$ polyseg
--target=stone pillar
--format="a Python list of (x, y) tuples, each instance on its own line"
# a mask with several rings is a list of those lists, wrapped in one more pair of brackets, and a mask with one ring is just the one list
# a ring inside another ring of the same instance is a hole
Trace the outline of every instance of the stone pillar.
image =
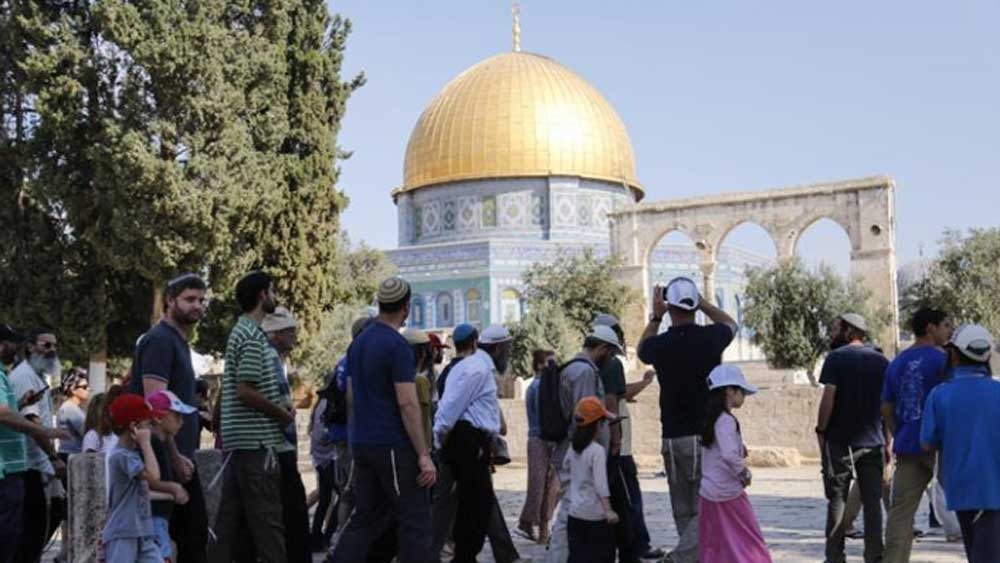
[(899, 322), (898, 299), (895, 260), (894, 252), (890, 249), (882, 249), (851, 252), (851, 278), (862, 282), (871, 293), (870, 299), (877, 305), (886, 307), (891, 313), (891, 318), (889, 324), (881, 334), (872, 335), (878, 343), (890, 357), (897, 353), (899, 345)]
[(717, 266), (714, 256), (710, 256), (707, 260), (700, 265), (703, 277), (702, 293), (702, 297), (711, 303), (717, 305), (715, 294), (715, 277)]
[(67, 553), (69, 563), (91, 563), (96, 561), (97, 542), (104, 527), (106, 511), (105, 470), (104, 455), (95, 453), (70, 455), (68, 463), (67, 519), (68, 538)]

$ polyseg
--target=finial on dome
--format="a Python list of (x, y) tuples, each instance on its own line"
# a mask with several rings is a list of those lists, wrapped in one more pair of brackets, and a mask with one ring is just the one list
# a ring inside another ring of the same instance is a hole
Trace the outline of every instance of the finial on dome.
[(520, 6), (518, 2), (514, 2), (511, 10), (513, 18), (513, 52), (521, 52), (521, 47), (520, 40), (521, 32), (519, 16), (520, 14)]

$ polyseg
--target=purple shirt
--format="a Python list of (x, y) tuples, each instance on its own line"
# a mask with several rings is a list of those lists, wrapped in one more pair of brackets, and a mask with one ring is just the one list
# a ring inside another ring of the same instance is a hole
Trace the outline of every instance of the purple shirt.
[(731, 414), (722, 413), (714, 424), (715, 442), (709, 447), (702, 447), (702, 474), (699, 495), (707, 500), (714, 502), (724, 502), (739, 497), (744, 491), (742, 476), (746, 468), (743, 443), (735, 419)]

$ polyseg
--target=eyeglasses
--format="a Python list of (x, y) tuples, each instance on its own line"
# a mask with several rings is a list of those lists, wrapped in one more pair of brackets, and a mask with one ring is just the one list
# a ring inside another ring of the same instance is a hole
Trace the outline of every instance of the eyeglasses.
[(89, 384), (84, 384), (80, 385), (78, 385), (74, 388), (77, 389), (89, 389)]
[(47, 342), (40, 342), (36, 343), (37, 346), (45, 350), (52, 350), (57, 348), (57, 344), (53, 342), (45, 341)]

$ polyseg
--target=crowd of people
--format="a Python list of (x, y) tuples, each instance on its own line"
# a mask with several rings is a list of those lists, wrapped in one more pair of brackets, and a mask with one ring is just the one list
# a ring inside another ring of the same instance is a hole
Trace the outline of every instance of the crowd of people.
[[(189, 342), (205, 312), (207, 285), (197, 274), (184, 274), (165, 284), (163, 319), (138, 338), (127, 380), (91, 397), (86, 370), (61, 370), (55, 330), (38, 328), (25, 337), (0, 324), (0, 563), (35, 563), (65, 518), (68, 456), (93, 451), (104, 455), (108, 506), (102, 533), (92, 542), (99, 560), (111, 562), (306, 562), (326, 550), (328, 563), (394, 560), (404, 563), (475, 562), (487, 541), (497, 563), (522, 561), (493, 488), (493, 471), (510, 460), (497, 382), (510, 363), (514, 337), (503, 325), (454, 327), (452, 359), (445, 365), (445, 344), (434, 334), (406, 326), (412, 296), (408, 282), (393, 276), (378, 285), (378, 314), (354, 321), (350, 345), (324, 378), (307, 425), (318, 490), (307, 495), (299, 469), (296, 417), (287, 368), (297, 342), (296, 317), (278, 303), (274, 278), (256, 270), (239, 279), (234, 292), (241, 312), (227, 340), (224, 368), (213, 405), (207, 384), (195, 375)], [(747, 492), (752, 477), (736, 411), (757, 391), (736, 365), (721, 361), (739, 327), (731, 316), (703, 299), (692, 279), (678, 278), (653, 292), (651, 314), (636, 347), (638, 360), (651, 367), (637, 382), (626, 381), (625, 333), (617, 317), (598, 310), (576, 356), (563, 359), (545, 348), (532, 352), (533, 377), (526, 390), (528, 483), (514, 534), (546, 546), (549, 563), (665, 561), (715, 563), (772, 561)], [(865, 562), (910, 560), (915, 516), (923, 494), (933, 489), (936, 519), (949, 523), (949, 539), (963, 541), (970, 562), (994, 561), (1000, 550), (1000, 442), (992, 433), (1000, 419), (1000, 383), (991, 378), (989, 363), (995, 342), (982, 325), (953, 326), (946, 312), (925, 308), (912, 317), (914, 344), (890, 361), (869, 340), (866, 318), (848, 311), (831, 321), (831, 349), (819, 376), (823, 387), (816, 427), (827, 510), (825, 560), (844, 562), (844, 544), (858, 512), (863, 513)], [(654, 545), (647, 526), (632, 444), (631, 401), (658, 380), (663, 463), (679, 542), (668, 553)], [(223, 457), (220, 471), (202, 483), (195, 457), (204, 429), (212, 432)], [(220, 487), (217, 516), (210, 523), (204, 491)], [(61, 406), (55, 411), (50, 381), (58, 381)], [(888, 514), (883, 535), (883, 504)]]

